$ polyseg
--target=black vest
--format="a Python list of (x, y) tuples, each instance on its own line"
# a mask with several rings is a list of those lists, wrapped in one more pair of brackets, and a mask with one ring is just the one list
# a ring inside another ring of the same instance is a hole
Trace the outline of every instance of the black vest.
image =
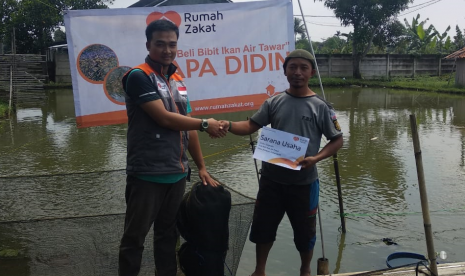
[[(155, 122), (141, 107), (128, 97), (126, 97), (126, 104), (128, 119), (127, 144), (127, 165), (126, 170), (127, 174), (148, 175), (174, 174), (188, 172), (188, 163), (187, 150), (189, 137), (187, 131), (177, 131), (162, 127)], [(157, 93), (160, 95), (166, 109), (171, 112), (176, 112), (187, 116), (187, 95), (184, 82), (180, 76), (175, 73), (176, 69), (175, 65), (171, 64), (168, 71), (169, 81), (161, 74), (162, 65), (153, 62), (148, 56), (145, 63), (133, 68), (143, 70), (154, 84), (157, 89)], [(123, 78), (123, 84), (125, 84), (129, 71)]]

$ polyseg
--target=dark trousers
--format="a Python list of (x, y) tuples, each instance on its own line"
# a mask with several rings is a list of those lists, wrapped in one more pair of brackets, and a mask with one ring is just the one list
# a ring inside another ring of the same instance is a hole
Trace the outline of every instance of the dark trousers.
[(124, 233), (121, 241), (119, 255), (119, 276), (134, 276), (139, 274), (145, 238), (149, 231), (153, 223), (154, 227), (154, 256), (157, 275), (162, 276), (175, 276), (177, 272), (176, 251), (177, 234), (176, 227), (176, 216), (182, 199), (184, 194), (186, 182), (185, 178), (173, 184), (164, 184), (145, 181), (132, 176), (128, 176), (125, 196), (127, 205), (124, 229)]

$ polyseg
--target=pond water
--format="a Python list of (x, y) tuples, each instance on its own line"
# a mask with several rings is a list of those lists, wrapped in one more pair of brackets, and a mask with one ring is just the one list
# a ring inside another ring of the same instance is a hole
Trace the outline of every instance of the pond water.
[[(321, 185), (320, 202), (324, 237), (325, 257), (329, 259), (330, 273), (354, 272), (386, 268), (385, 260), (389, 254), (399, 251), (419, 253), (426, 256), (426, 247), (409, 117), (413, 112), (417, 118), (436, 251), (447, 251), (447, 262), (465, 261), (465, 186), (465, 97), (445, 94), (425, 93), (375, 88), (326, 88), (326, 97), (336, 108), (340, 125), (344, 133), (344, 146), (339, 152), (339, 165), (345, 209), (347, 233), (341, 235), (334, 167), (331, 158), (319, 163)], [(19, 106), (15, 117), (0, 122), (0, 221), (22, 221), (124, 213), (124, 181), (115, 181), (109, 171), (119, 171), (125, 167), (126, 140), (126, 125), (119, 125), (76, 129), (72, 90), (48, 91), (49, 97), (45, 102), (30, 106)], [(204, 133), (199, 133), (207, 167), (210, 173), (232, 188), (250, 197), (255, 197), (258, 185), (248, 137), (228, 136), (223, 139), (211, 139)], [(285, 218), (278, 231), (278, 237), (268, 259), (267, 275), (298, 275), (300, 259), (294, 247), (292, 229)], [(253, 272), (255, 261), (254, 245), (247, 240), (240, 261), (237, 275), (248, 275)], [(0, 258), (0, 268), (7, 269), (11, 275), (46, 275), (25, 267), (23, 263)], [(33, 241), (22, 240), (19, 233), (5, 233), (0, 224), (0, 252), (17, 244), (24, 246)], [(89, 178), (101, 177), (101, 181), (62, 181), (71, 173), (89, 174)], [(244, 120), (252, 115), (252, 111), (217, 115), (217, 119)], [(321, 238), (317, 227), (317, 241), (311, 270), (316, 273), (316, 259), (322, 257)], [(382, 238), (391, 238), (398, 245), (385, 245)], [(61, 181), (51, 181), (50, 174)], [(54, 262), (66, 262), (64, 257)], [(48, 260), (38, 260), (53, 266)], [(50, 225), (41, 230), (46, 232)]]

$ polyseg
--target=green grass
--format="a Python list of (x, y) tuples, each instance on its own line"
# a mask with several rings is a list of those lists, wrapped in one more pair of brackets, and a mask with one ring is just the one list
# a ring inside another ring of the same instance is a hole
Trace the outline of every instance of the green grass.
[(57, 83), (50, 81), (49, 83), (45, 83), (44, 86), (45, 89), (49, 89), (64, 88), (72, 88), (72, 84), (70, 83)]
[[(445, 75), (440, 77), (436, 76), (433, 77), (425, 76), (416, 77), (415, 79), (398, 77), (399, 78), (385, 79), (371, 79), (335, 78), (322, 78), (323, 86), (357, 86), (366, 87), (364, 86), (373, 87), (380, 87), (415, 90), (449, 93), (454, 93), (465, 94), (465, 87), (461, 87), (455, 86), (455, 79), (453, 75), (448, 85), (450, 75)], [(313, 77), (309, 83), (310, 87), (318, 88), (319, 84), (318, 77)]]
[(6, 117), (8, 113), (8, 104), (4, 102), (0, 101), (0, 118)]

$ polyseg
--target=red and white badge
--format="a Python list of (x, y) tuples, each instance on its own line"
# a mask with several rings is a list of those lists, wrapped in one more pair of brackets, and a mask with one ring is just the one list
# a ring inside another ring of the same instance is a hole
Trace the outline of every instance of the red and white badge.
[(157, 86), (159, 91), (162, 92), (167, 92), (167, 85), (165, 83), (158, 80), (157, 81)]
[(187, 95), (187, 89), (185, 85), (182, 83), (178, 82), (176, 83), (177, 87), (178, 90), (181, 95)]

